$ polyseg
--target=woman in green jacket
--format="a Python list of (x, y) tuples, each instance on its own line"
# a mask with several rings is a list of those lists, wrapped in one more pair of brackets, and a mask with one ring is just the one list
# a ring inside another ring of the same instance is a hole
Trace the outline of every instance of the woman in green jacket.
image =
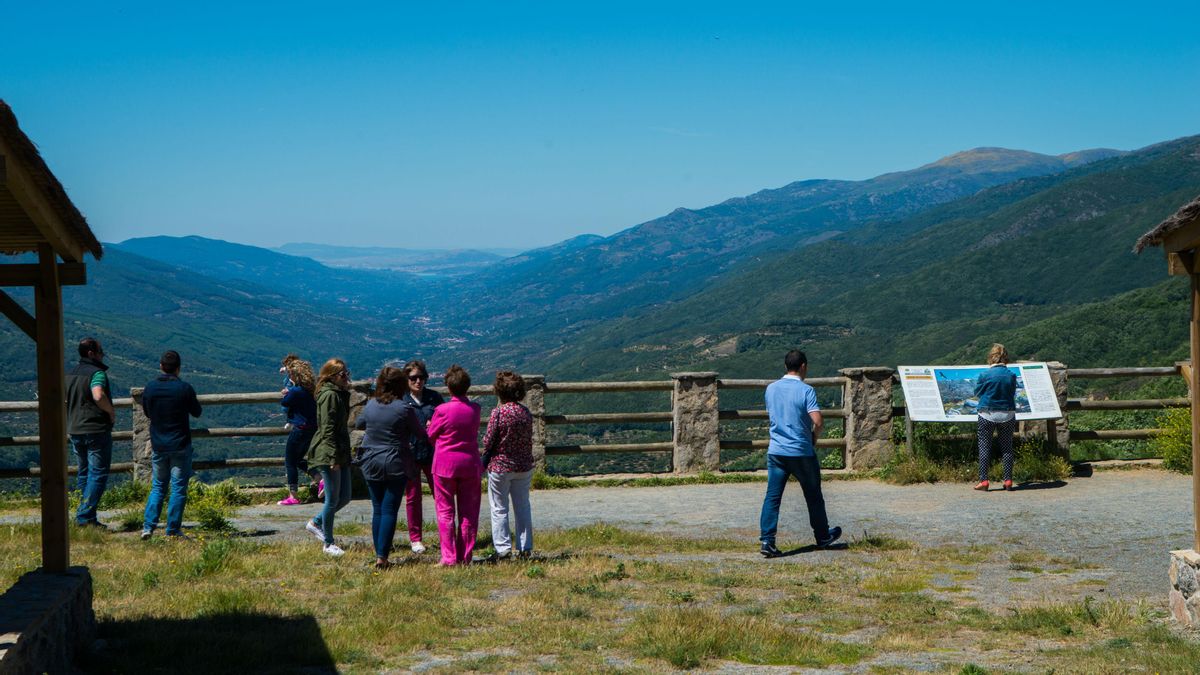
[(322, 542), (324, 553), (335, 557), (343, 555), (344, 551), (334, 543), (333, 533), (335, 513), (348, 504), (351, 498), (351, 450), (348, 424), (350, 375), (344, 360), (333, 357), (321, 367), (316, 385), (317, 429), (306, 455), (310, 467), (320, 473), (324, 481), (324, 506), (321, 512), (306, 524), (306, 529)]

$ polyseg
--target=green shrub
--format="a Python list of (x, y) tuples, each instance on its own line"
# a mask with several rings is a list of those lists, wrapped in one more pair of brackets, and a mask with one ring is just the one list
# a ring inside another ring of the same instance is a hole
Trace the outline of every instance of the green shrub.
[(1157, 454), (1162, 457), (1164, 467), (1171, 470), (1189, 474), (1192, 470), (1191, 419), (1190, 409), (1186, 408), (1168, 409), (1157, 417), (1158, 426), (1164, 430), (1162, 434), (1152, 439), (1151, 443)]
[(108, 510), (136, 504), (144, 504), (148, 496), (150, 487), (149, 483), (129, 479), (115, 485), (110, 485), (100, 500), (99, 509)]
[(185, 516), (198, 522), (201, 529), (217, 532), (228, 532), (235, 529), (229, 520), (236, 515), (238, 507), (249, 504), (251, 500), (248, 494), (244, 491), (231, 479), (210, 485), (206, 485), (194, 477), (189, 485), (189, 495)]

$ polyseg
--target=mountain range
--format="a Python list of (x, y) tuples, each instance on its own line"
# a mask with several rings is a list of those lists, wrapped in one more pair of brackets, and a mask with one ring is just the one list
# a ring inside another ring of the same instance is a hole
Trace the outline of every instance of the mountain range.
[[(318, 361), (334, 353), (348, 358), (356, 376), (367, 376), (385, 362), (421, 356), (436, 370), (455, 362), (484, 371), (508, 366), (561, 378), (655, 377), (675, 369), (712, 368), (730, 375), (768, 376), (777, 372), (780, 353), (797, 344), (810, 352), (815, 376), (844, 366), (949, 360), (979, 361), (967, 350), (994, 338), (1045, 334), (1069, 315), (1086, 320), (1050, 353), (1031, 345), (1026, 352), (1079, 365), (1161, 359), (1176, 352), (1181, 338), (1169, 329), (1122, 342), (1124, 352), (1098, 346), (1111, 325), (1096, 318), (1159, 293), (1164, 299), (1150, 314), (1168, 316), (1182, 302), (1157, 256), (1128, 253), (1133, 238), (1200, 192), (1200, 139), (1193, 136), (1130, 152), (1100, 149), (1055, 156), (989, 147), (962, 152), (914, 169), (860, 181), (803, 180), (699, 209), (681, 209), (609, 236), (585, 235), (521, 254), (444, 252), (440, 273), (408, 263), (413, 255), (436, 259), (428, 250), (291, 245), (272, 250), (198, 237), (148, 237), (107, 245), (104, 260), (89, 263), (89, 286), (66, 289), (68, 341), (88, 332), (106, 340), (118, 383), (146, 379), (163, 347), (182, 351), (200, 386), (211, 391), (275, 387), (278, 358), (292, 350)], [(24, 398), (32, 391), (32, 345), (10, 326), (0, 323), (0, 395)]]

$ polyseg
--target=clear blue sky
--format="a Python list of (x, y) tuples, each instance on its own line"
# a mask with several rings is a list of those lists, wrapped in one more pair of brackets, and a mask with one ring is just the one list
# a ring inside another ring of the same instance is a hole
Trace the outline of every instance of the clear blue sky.
[(291, 2), (216, 10), (207, 3), (130, 2), (6, 3), (0, 54), (0, 90), (103, 241), (154, 234), (199, 234), (260, 245), (300, 241), (415, 247), (531, 247), (586, 233), (610, 234), (683, 206), (694, 208), (804, 178), (860, 178), (916, 166), (968, 147), (999, 146), (1054, 153), (1101, 146), (1129, 149), (1200, 132), (1200, 2), (1152, 7), (1150, 3), (1000, 3), (989, 9), (966, 3), (825, 6), (834, 3), (595, 3), (413, 3), (409, 6)]

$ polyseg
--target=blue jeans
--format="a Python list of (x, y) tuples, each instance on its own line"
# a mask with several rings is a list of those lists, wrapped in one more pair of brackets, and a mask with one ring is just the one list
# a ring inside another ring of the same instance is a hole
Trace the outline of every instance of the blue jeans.
[(334, 515), (351, 501), (351, 473), (349, 465), (344, 465), (335, 470), (328, 466), (317, 467), (324, 481), (324, 506), (321, 512), (312, 519), (313, 523), (323, 530), (325, 545), (332, 545), (334, 541), (333, 533), (334, 523)]
[(368, 480), (367, 484), (372, 506), (372, 537), (377, 558), (387, 559), (392, 549), (397, 522), (398, 511), (404, 496), (407, 478), (399, 477), (378, 481)]
[(775, 544), (781, 499), (789, 476), (795, 476), (800, 483), (806, 503), (811, 527), (818, 542), (827, 539), (829, 528), (821, 486), (820, 467), (819, 459), (815, 456), (795, 457), (767, 454), (768, 484), (760, 519), (760, 542)]
[(285, 467), (287, 482), (290, 491), (294, 494), (298, 487), (299, 470), (308, 473), (308, 464), (305, 458), (310, 443), (316, 431), (316, 426), (305, 429), (293, 427), (288, 436), (285, 448)]
[(187, 498), (188, 483), (192, 474), (192, 448), (188, 447), (179, 451), (152, 454), (152, 484), (144, 512), (143, 530), (152, 531), (157, 527), (168, 483), (170, 487), (170, 497), (167, 513), (166, 534), (171, 535), (182, 535), (182, 521)]
[(106, 488), (112, 455), (112, 439), (111, 432), (97, 432), (99, 433), (69, 435), (70, 444), (78, 459), (77, 488), (81, 494), (80, 502), (76, 516), (76, 522), (81, 525), (97, 522), (97, 508)]

